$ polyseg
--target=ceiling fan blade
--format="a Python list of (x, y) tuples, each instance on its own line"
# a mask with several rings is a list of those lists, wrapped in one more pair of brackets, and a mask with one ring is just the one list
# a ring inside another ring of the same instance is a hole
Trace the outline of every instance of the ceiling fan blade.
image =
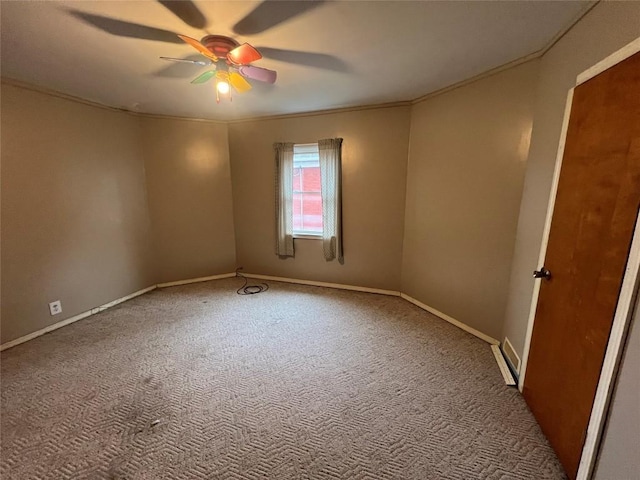
[(277, 77), (277, 72), (272, 70), (267, 69), (250, 65), (243, 65), (238, 68), (239, 73), (243, 76), (257, 81), (274, 84)]
[(258, 60), (262, 58), (262, 56), (254, 47), (247, 43), (245, 43), (232, 50), (227, 54), (227, 58), (232, 62), (237, 65), (246, 65), (254, 61)]
[(208, 62), (199, 60), (184, 59), (180, 58), (166, 57), (162, 56), (158, 58), (165, 60), (175, 62), (193, 64), (203, 66), (212, 65), (212, 62)]
[(166, 42), (171, 43), (180, 43), (180, 40), (176, 38), (175, 33), (166, 30), (111, 18), (87, 13), (75, 10), (66, 10), (70, 14), (83, 22), (99, 29), (105, 32), (116, 36)]
[(218, 57), (216, 56), (197, 40), (187, 36), (178, 34), (178, 37), (186, 43), (190, 45), (203, 55), (211, 60), (215, 62), (218, 60)]
[[(216, 64), (209, 63), (199, 54), (194, 52), (194, 54), (182, 59), (175, 59), (168, 57), (161, 57), (165, 61), (162, 67), (155, 71), (151, 72), (151, 76), (156, 77), (166, 78), (187, 79), (191, 80), (194, 76), (194, 72), (199, 73), (198, 70), (204, 66), (211, 66)], [(202, 59), (204, 65), (200, 65), (199, 60)], [(195, 63), (186, 63), (190, 60)], [(185, 61), (178, 61), (180, 60), (187, 60)]]
[(262, 53), (264, 57), (288, 63), (301, 65), (341, 72), (350, 72), (349, 66), (341, 59), (332, 55), (317, 53), (284, 49), (265, 47), (257, 47)]
[(247, 15), (234, 25), (233, 30), (237, 35), (248, 35), (261, 33), (305, 12), (313, 9), (324, 3), (324, 0), (308, 1), (271, 1), (265, 0)]
[(200, 75), (191, 81), (192, 84), (200, 84), (205, 83), (210, 80), (210, 79), (216, 75), (216, 73), (215, 69), (204, 72)]
[(204, 29), (207, 25), (207, 21), (205, 17), (202, 13), (191, 0), (183, 0), (179, 1), (171, 0), (159, 0), (157, 1), (188, 25), (197, 29)]
[(239, 74), (235, 72), (231, 72), (229, 75), (229, 81), (234, 88), (238, 93), (244, 93), (252, 88), (250, 83), (243, 77)]

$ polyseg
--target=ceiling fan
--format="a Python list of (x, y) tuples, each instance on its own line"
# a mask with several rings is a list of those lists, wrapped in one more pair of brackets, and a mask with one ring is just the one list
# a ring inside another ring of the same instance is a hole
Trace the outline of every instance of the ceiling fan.
[(207, 35), (199, 41), (185, 35), (177, 35), (181, 40), (190, 45), (209, 61), (201, 61), (167, 57), (159, 57), (165, 60), (208, 66), (212, 68), (193, 79), (191, 83), (196, 84), (202, 84), (211, 80), (215, 81), (216, 93), (216, 102), (220, 102), (220, 95), (226, 95), (231, 100), (231, 87), (238, 93), (243, 93), (251, 89), (251, 85), (245, 78), (273, 84), (276, 80), (277, 74), (274, 70), (258, 67), (249, 64), (262, 58), (261, 53), (248, 43), (240, 44), (230, 37), (219, 35)]
[[(241, 45), (232, 38), (220, 35), (206, 35), (201, 41), (163, 29), (71, 9), (70, 14), (82, 21), (109, 34), (123, 37), (173, 43), (187, 42), (206, 58), (206, 60), (194, 60), (186, 58), (160, 57), (175, 62), (214, 67), (194, 79), (191, 83), (204, 83), (210, 80), (216, 81), (217, 100), (229, 86), (239, 93), (250, 90), (251, 85), (246, 79), (269, 83), (274, 83), (277, 75), (275, 71), (250, 65), (263, 56), (279, 61), (303, 66), (343, 72), (348, 70), (346, 63), (340, 58), (322, 53), (301, 51), (260, 46), (256, 48), (246, 43)], [(236, 35), (247, 36), (257, 35), (287, 22), (323, 4), (327, 0), (283, 1), (264, 0), (230, 28)], [(208, 20), (192, 0), (156, 0), (158, 4), (167, 9), (186, 24), (195, 29), (207, 31)]]

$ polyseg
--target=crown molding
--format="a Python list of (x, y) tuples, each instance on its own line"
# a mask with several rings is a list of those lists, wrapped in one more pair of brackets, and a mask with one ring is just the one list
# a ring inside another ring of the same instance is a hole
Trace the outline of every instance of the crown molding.
[(7, 77), (0, 77), (1, 83), (76, 102), (90, 106), (139, 117), (183, 121), (192, 121), (225, 125), (261, 121), (308, 117), (369, 110), (410, 106), (415, 105), (435, 97), (494, 75), (527, 62), (541, 58), (557, 43), (588, 13), (602, 0), (585, 1), (586, 7), (580, 12), (541, 49), (537, 51), (506, 63), (484, 72), (446, 87), (430, 92), (414, 99), (379, 104), (359, 105), (312, 111), (249, 117), (226, 120), (219, 120), (191, 117), (187, 117), (139, 112), (123, 108), (115, 107), (32, 84)]
[(174, 116), (161, 114), (155, 114), (142, 112), (138, 112), (123, 108), (114, 107), (98, 102), (67, 94), (61, 92), (36, 85), (8, 77), (0, 77), (0, 83), (54, 97), (78, 103), (97, 108), (138, 117), (144, 117), (148, 118), (172, 120), (201, 122), (219, 124), (227, 124), (227, 121), (189, 117)]
[(393, 108), (400, 107), (410, 106), (413, 104), (409, 99), (404, 101), (400, 101), (376, 104), (342, 107), (312, 111), (286, 114), (269, 115), (228, 120), (226, 123), (231, 124), (252, 122), (256, 121), (275, 120), (283, 119), (315, 116), (328, 115), (339, 113), (344, 113), (368, 110), (377, 109)]
[(30, 83), (8, 77), (2, 76), (0, 79), (0, 83), (4, 85), (8, 85), (19, 88), (32, 91), (50, 96), (55, 97), (98, 108), (108, 110), (113, 112), (128, 113), (128, 110), (107, 105), (102, 103), (67, 94), (51, 89), (43, 87)]
[(441, 95), (492, 76), (520, 65), (537, 59), (541, 57), (540, 52), (535, 52), (535, 53), (519, 58), (464, 80), (451, 85), (426, 94), (411, 101), (411, 105), (415, 105), (430, 99)]
[(540, 56), (543, 56), (557, 43), (588, 13), (599, 3), (602, 1), (600, 0), (592, 0), (585, 2), (587, 4), (585, 8), (575, 16), (573, 20), (569, 22), (567, 26), (563, 29), (558, 32), (547, 44), (540, 52)]
[(411, 104), (414, 105), (475, 82), (492, 76), (519, 65), (541, 58), (573, 28), (582, 18), (598, 4), (602, 0), (595, 0), (588, 2), (584, 2), (588, 5), (580, 12), (541, 49), (528, 55), (518, 58), (472, 77), (426, 94), (411, 101)]
[(157, 114), (138, 112), (128, 111), (127, 109), (126, 113), (134, 116), (147, 118), (159, 120), (163, 120), (184, 121), (193, 122), (208, 123), (222, 125), (226, 125), (230, 122), (223, 120), (219, 120), (202, 118), (192, 117), (172, 116), (174, 115)]

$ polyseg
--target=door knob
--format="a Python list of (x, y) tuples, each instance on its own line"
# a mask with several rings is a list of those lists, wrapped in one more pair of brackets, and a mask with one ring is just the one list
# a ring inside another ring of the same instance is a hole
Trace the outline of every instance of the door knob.
[(533, 277), (536, 278), (543, 278), (549, 280), (551, 277), (551, 272), (544, 267), (543, 267), (539, 270), (535, 270), (533, 273)]

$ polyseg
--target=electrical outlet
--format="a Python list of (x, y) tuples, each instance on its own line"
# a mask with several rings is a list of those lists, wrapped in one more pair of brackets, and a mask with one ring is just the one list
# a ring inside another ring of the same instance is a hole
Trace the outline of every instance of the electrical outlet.
[(53, 316), (62, 313), (61, 301), (60, 300), (56, 300), (56, 301), (49, 303), (50, 314)]

